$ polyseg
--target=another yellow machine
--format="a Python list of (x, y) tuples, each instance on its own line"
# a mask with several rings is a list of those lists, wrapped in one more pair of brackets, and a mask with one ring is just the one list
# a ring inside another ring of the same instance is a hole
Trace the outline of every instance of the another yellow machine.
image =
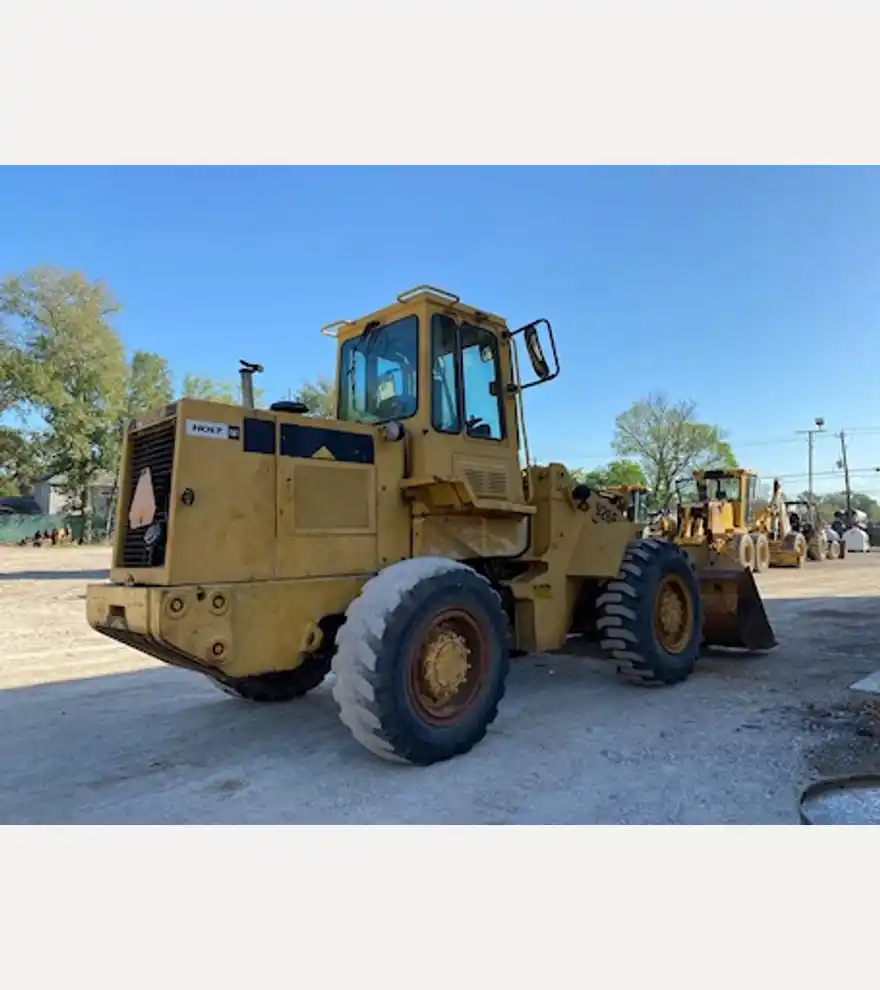
[(802, 568), (809, 555), (809, 546), (807, 536), (800, 531), (800, 527), (792, 524), (792, 516), (784, 499), (779, 480), (774, 480), (773, 489), (766, 509), (757, 514), (755, 521), (756, 534), (766, 536), (770, 563), (772, 567)]
[[(439, 289), (418, 286), (378, 313), (323, 329), (338, 340), (337, 419), (315, 419), (301, 403), (277, 402), (268, 409), (253, 409), (252, 364), (242, 367), (243, 406), (185, 398), (130, 424), (124, 448), (111, 581), (87, 589), (87, 616), (93, 628), (160, 660), (204, 674), (230, 694), (254, 701), (280, 701), (303, 695), (334, 672), (333, 694), (341, 719), (365, 748), (387, 759), (426, 765), (466, 752), (481, 739), (498, 712), (511, 655), (564, 649), (572, 638), (592, 637), (621, 674), (639, 684), (675, 684), (691, 675), (702, 643), (769, 650), (776, 642), (750, 573), (704, 546), (686, 552), (672, 543), (639, 537), (640, 524), (625, 519), (611, 501), (572, 480), (562, 464), (530, 465), (522, 401), (526, 389), (555, 379), (559, 366), (552, 328), (543, 318), (511, 332), (504, 320)], [(517, 340), (523, 340), (535, 377), (524, 382), (519, 367)], [(551, 346), (552, 369), (540, 340), (542, 329)]]
[(762, 556), (759, 562), (756, 542), (751, 538), (750, 530), (754, 520), (754, 511), (756, 476), (747, 469), (732, 469), (697, 471), (693, 472), (693, 481), (696, 487), (696, 501), (679, 503), (675, 528), (672, 535), (677, 544), (689, 548), (696, 547), (708, 542), (716, 550), (727, 555), (749, 571), (762, 570), (766, 556), (762, 542)]
[(600, 494), (607, 498), (619, 507), (620, 511), (630, 521), (646, 527), (649, 521), (649, 513), (647, 497), (649, 491), (644, 485), (632, 484), (621, 484), (601, 489)]
[(693, 472), (693, 478), (697, 491), (696, 502), (679, 504), (676, 524), (672, 529), (672, 537), (680, 546), (691, 547), (707, 542), (719, 552), (728, 556), (750, 571), (762, 572), (771, 567), (801, 567), (806, 555), (806, 543), (800, 535), (792, 531), (783, 505), (781, 513), (772, 498), (767, 510), (756, 511), (757, 474), (741, 467)]

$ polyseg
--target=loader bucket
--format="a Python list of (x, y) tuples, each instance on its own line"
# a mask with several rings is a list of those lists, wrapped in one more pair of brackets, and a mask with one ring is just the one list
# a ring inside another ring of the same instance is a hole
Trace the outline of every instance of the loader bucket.
[(701, 597), (703, 601), (705, 615), (704, 640), (705, 645), (738, 648), (750, 650), (766, 650), (776, 646), (777, 642), (768, 618), (756, 584), (750, 571), (746, 569), (713, 567), (699, 572)]

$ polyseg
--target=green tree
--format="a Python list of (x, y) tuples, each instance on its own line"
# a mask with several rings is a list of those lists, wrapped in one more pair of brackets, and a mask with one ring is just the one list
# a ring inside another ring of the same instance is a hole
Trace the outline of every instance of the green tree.
[(296, 401), (303, 402), (309, 409), (309, 415), (317, 418), (336, 419), (336, 389), (333, 382), (325, 378), (320, 378), (310, 383), (303, 383), (294, 397)]
[(635, 461), (626, 459), (617, 459), (606, 465), (591, 469), (577, 469), (571, 473), (575, 480), (595, 488), (604, 488), (621, 485), (643, 485), (648, 488), (647, 480), (640, 464)]
[(128, 373), (122, 342), (108, 320), (121, 307), (103, 283), (90, 281), (82, 274), (44, 266), (0, 281), (0, 318), (3, 322), (4, 374), (9, 374), (5, 391), (17, 401), (37, 410), (46, 424), (47, 446), (54, 470), (67, 474), (66, 486), (86, 516), (85, 531), (90, 537), (89, 487), (99, 473), (115, 469), (118, 423), (124, 411)]
[(130, 366), (126, 394), (126, 416), (130, 419), (150, 410), (161, 408), (173, 400), (173, 383), (167, 360), (157, 354), (137, 350), (133, 355)]
[[(809, 492), (805, 491), (795, 497), (815, 502), (820, 515), (825, 521), (829, 522), (833, 519), (835, 511), (845, 511), (847, 506), (846, 491), (816, 494), (811, 496)], [(880, 520), (880, 502), (866, 493), (851, 491), (851, 504), (853, 509), (863, 511), (873, 520)]]
[(736, 466), (736, 459), (723, 431), (718, 427), (700, 422), (696, 417), (696, 404), (687, 399), (672, 404), (663, 393), (655, 393), (638, 401), (616, 418), (612, 447), (620, 457), (635, 459), (644, 472), (654, 503), (660, 507), (667, 507), (674, 493), (676, 479), (699, 468)]
[(0, 496), (29, 494), (37, 480), (49, 473), (50, 467), (47, 457), (46, 438), (37, 431), (31, 431), (0, 425)]
[(182, 387), (182, 396), (232, 404), (238, 403), (238, 388), (230, 382), (216, 380), (192, 374), (184, 376)]
[[(241, 402), (240, 386), (227, 381), (212, 379), (192, 374), (188, 374), (183, 378), (182, 391), (183, 396), (235, 405)], [(254, 387), (254, 397), (255, 405), (259, 407), (263, 403), (264, 395), (261, 389)]]

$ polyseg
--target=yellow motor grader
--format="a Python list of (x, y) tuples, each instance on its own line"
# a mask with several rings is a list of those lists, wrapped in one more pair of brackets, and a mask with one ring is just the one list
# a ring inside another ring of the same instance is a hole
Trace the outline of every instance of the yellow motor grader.
[[(558, 376), (559, 365), (552, 327), (543, 318), (511, 331), (502, 317), (464, 304), (452, 293), (422, 285), (376, 313), (323, 328), (337, 343), (337, 409), (335, 419), (316, 418), (299, 402), (276, 402), (266, 409), (254, 408), (252, 377), (261, 367), (243, 363), (241, 407), (186, 397), (129, 424), (124, 446), (110, 583), (89, 586), (86, 613), (93, 629), (172, 665), (198, 672), (232, 695), (255, 702), (282, 701), (304, 695), (333, 673), (332, 692), (341, 720), (367, 749), (383, 758), (425, 766), (466, 752), (481, 739), (496, 716), (512, 656), (559, 650), (591, 636), (620, 674), (639, 685), (672, 685), (691, 676), (703, 643), (766, 650), (776, 642), (750, 572), (706, 546), (683, 549), (665, 541), (639, 537), (642, 524), (628, 520), (613, 501), (573, 481), (562, 464), (533, 465), (529, 460), (523, 393)], [(532, 366), (527, 380), (520, 374), (520, 340)], [(551, 365), (541, 339), (549, 340)]]
[(783, 505), (781, 512), (772, 498), (766, 510), (756, 511), (757, 474), (745, 468), (728, 468), (693, 472), (693, 481), (696, 487), (696, 501), (679, 503), (676, 521), (669, 528), (669, 535), (677, 544), (686, 547), (698, 546), (707, 542), (716, 550), (736, 561), (743, 567), (754, 572), (762, 572), (771, 567), (801, 567), (806, 556), (806, 542), (801, 534), (793, 532)]

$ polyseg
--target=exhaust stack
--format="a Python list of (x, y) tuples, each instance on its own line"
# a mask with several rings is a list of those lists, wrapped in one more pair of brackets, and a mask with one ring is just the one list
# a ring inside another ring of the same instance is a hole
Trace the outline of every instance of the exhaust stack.
[(253, 384), (253, 375), (256, 373), (261, 373), (265, 370), (262, 365), (240, 360), (240, 373), (242, 404), (245, 408), (254, 409), (255, 407)]

